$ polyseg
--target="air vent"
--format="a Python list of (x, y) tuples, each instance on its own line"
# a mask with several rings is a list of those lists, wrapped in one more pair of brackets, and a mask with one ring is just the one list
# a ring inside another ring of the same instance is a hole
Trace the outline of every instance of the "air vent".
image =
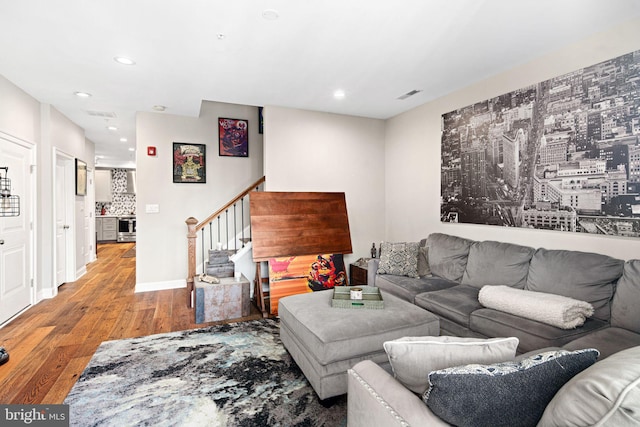
[(112, 112), (96, 111), (87, 111), (87, 113), (91, 116), (105, 118), (117, 118), (117, 117), (116, 113)]
[(421, 92), (421, 90), (412, 90), (404, 94), (397, 98), (399, 100), (404, 100), (416, 94)]

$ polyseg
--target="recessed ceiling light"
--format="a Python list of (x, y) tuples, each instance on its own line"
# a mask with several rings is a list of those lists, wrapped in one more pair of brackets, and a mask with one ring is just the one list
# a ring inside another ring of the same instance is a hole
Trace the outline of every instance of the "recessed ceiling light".
[(123, 138), (120, 138), (120, 142), (126, 142), (129, 140), (125, 137), (121, 137)]
[(166, 107), (162, 105), (155, 105), (151, 108), (153, 108), (153, 110), (158, 111), (165, 111), (166, 109)]
[(87, 98), (92, 96), (91, 94), (86, 92), (77, 91), (73, 93), (75, 94), (75, 95), (82, 98)]
[(225, 34), (221, 33), (217, 33), (216, 35), (217, 39), (222, 40), (226, 37)]
[(262, 16), (265, 20), (274, 21), (278, 19), (279, 17), (279, 13), (277, 10), (271, 9), (267, 9), (262, 12)]
[(130, 148), (127, 150), (131, 151), (135, 151), (135, 148)]
[(344, 99), (346, 95), (344, 91), (345, 90), (336, 90), (333, 95), (335, 99)]
[(125, 57), (114, 57), (114, 60), (119, 63), (123, 65), (135, 65), (136, 63), (136, 62), (129, 58)]
[(107, 126), (107, 129), (111, 131), (116, 131), (119, 129), (115, 126), (109, 125), (111, 126)]

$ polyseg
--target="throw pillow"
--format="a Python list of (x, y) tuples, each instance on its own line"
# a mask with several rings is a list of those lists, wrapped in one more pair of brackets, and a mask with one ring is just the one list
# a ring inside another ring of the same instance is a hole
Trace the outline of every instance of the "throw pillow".
[(387, 274), (405, 276), (418, 278), (417, 266), (418, 254), (418, 242), (412, 242), (390, 243), (384, 242), (381, 245), (381, 252), (380, 261), (377, 274)]
[(424, 246), (420, 246), (418, 252), (417, 269), (419, 277), (430, 276), (431, 272), (428, 260), (428, 247)]
[(640, 345), (616, 353), (602, 360), (586, 369), (567, 382), (546, 407), (545, 411), (540, 421), (541, 426), (550, 427), (607, 425), (616, 426), (640, 424), (640, 361)]
[(474, 338), (464, 338), (448, 336), (428, 336), (424, 337), (407, 337), (385, 342), (383, 345), (391, 365), (395, 378), (407, 388), (422, 395), (429, 386), (428, 376), (430, 372), (441, 369), (469, 363), (495, 363), (514, 359), (519, 341), (517, 337), (484, 339)]
[(428, 377), (432, 387), (424, 394), (423, 399), (432, 412), (447, 422), (459, 426), (490, 427), (511, 426), (517, 425), (523, 427), (536, 426), (547, 406), (559, 389), (574, 376), (594, 363), (600, 353), (594, 349), (586, 349), (572, 352), (564, 350), (544, 352), (524, 359), (519, 362), (505, 362), (492, 365), (466, 365), (432, 372)]

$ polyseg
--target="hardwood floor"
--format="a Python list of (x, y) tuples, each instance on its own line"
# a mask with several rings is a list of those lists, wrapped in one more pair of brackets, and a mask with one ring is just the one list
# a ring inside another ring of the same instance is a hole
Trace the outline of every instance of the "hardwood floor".
[[(10, 361), (0, 367), (0, 404), (51, 404), (62, 403), (84, 369), (101, 342), (106, 341), (202, 327), (224, 322), (196, 324), (193, 311), (186, 306), (186, 288), (134, 294), (136, 258), (122, 258), (123, 254), (133, 247), (135, 243), (109, 243), (98, 245), (97, 260), (88, 266), (88, 272), (78, 281), (62, 285), (56, 297), (37, 304), (0, 329), (0, 346), (4, 346), (10, 354)], [(258, 319), (263, 316), (252, 304), (251, 316), (240, 320)]]

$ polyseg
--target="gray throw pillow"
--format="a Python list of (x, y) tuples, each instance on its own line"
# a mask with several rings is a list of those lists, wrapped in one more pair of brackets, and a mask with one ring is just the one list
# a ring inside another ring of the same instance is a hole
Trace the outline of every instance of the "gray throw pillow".
[(417, 278), (419, 277), (417, 269), (418, 255), (418, 242), (407, 242), (393, 243), (383, 242), (381, 245), (381, 251), (380, 262), (377, 273), (380, 274), (387, 274), (412, 277)]
[(516, 425), (521, 427), (536, 426), (543, 414), (546, 407), (560, 388), (575, 375), (595, 363), (600, 353), (594, 349), (586, 349), (572, 352), (565, 350), (544, 352), (524, 359), (519, 362), (506, 362), (489, 365), (469, 365), (450, 368), (431, 372), (429, 376), (430, 389), (425, 392), (423, 399), (432, 412), (448, 423), (462, 427), (467, 426), (508, 427)]

